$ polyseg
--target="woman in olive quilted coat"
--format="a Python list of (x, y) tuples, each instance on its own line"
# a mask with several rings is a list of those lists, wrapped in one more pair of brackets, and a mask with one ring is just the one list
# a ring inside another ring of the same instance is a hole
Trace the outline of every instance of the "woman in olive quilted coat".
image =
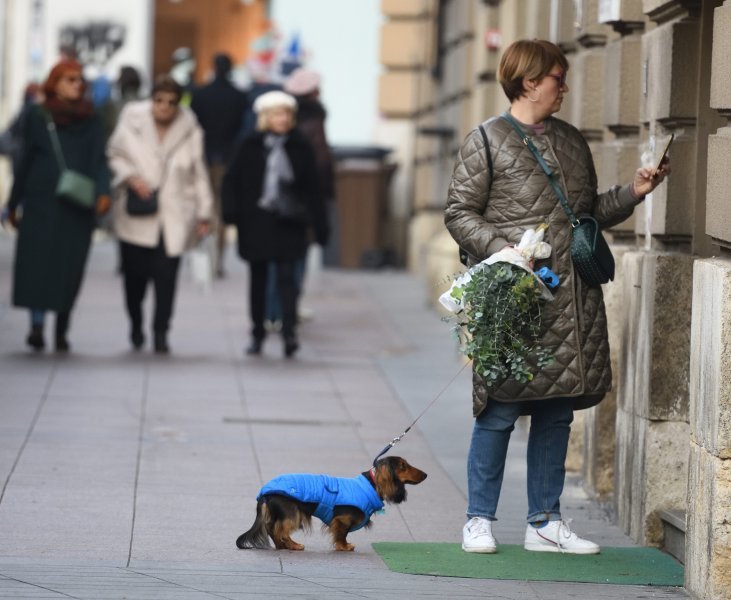
[[(596, 405), (612, 386), (606, 319), (601, 286), (589, 287), (573, 269), (569, 251), (572, 226), (543, 170), (510, 121), (503, 117), (491, 118), (475, 129), (467, 137), (459, 152), (449, 190), (444, 224), (473, 264), (520, 240), (523, 231), (544, 222), (548, 224), (545, 240), (552, 246), (552, 256), (534, 267), (548, 265), (561, 281), (542, 313), (543, 345), (551, 351), (556, 360), (536, 372), (534, 379), (524, 384), (510, 378), (489, 387), (481, 376), (473, 372), (473, 411), (476, 418), (468, 459), (468, 520), (463, 531), (463, 549), (468, 552), (492, 553), (497, 550), (491, 527), (495, 518), (509, 438), (519, 415), (532, 415), (528, 447), (528, 524), (524, 541), (526, 550), (588, 554), (599, 553), (599, 546), (576, 536), (562, 520), (559, 501), (565, 478), (565, 458), (574, 410)], [(598, 194), (595, 169), (589, 147), (578, 129), (552, 115), (560, 110), (564, 95), (569, 91), (566, 81), (568, 63), (559, 48), (548, 41), (524, 40), (510, 45), (501, 60), (498, 78), (511, 104), (508, 116), (530, 138), (558, 180), (575, 215), (590, 214), (604, 227), (614, 226), (629, 217), (638, 203), (662, 181), (670, 169), (667, 163), (659, 170), (639, 168), (631, 184)]]

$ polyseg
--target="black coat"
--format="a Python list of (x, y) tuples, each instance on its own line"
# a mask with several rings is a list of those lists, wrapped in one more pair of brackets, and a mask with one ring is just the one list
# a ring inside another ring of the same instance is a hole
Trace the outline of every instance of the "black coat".
[(325, 129), (326, 111), (323, 105), (316, 99), (305, 97), (297, 97), (298, 108), (296, 117), (297, 128), (311, 143), (315, 152), (317, 168), (320, 178), (323, 195), (327, 199), (331, 200), (335, 198), (334, 187), (334, 169), (332, 153), (326, 137)]
[(204, 132), (204, 143), (207, 163), (226, 164), (230, 159), (246, 108), (246, 95), (237, 89), (225, 78), (219, 77), (207, 85), (197, 89), (193, 93), (190, 107), (195, 114)]
[[(19, 225), (15, 257), (13, 301), (16, 306), (64, 312), (72, 308), (81, 285), (95, 221), (95, 212), (79, 208), (55, 197), (55, 191), (60, 171), (51, 143), (44, 115), (40, 106), (32, 106), (24, 122), (23, 137), (23, 152), (18, 165), (9, 203), (11, 207), (22, 206), (22, 219)], [(87, 119), (57, 128), (59, 139), (67, 166), (95, 180), (97, 196), (109, 194), (109, 173), (104, 152), (105, 141), (102, 122), (96, 115)]]
[(262, 195), (267, 153), (264, 143), (264, 134), (259, 132), (246, 136), (236, 148), (223, 183), (223, 199), (224, 221), (237, 226), (239, 255), (242, 259), (250, 261), (279, 260), (293, 260), (305, 256), (310, 228), (314, 231), (316, 241), (323, 246), (327, 241), (329, 231), (324, 200), (320, 187), (313, 148), (297, 130), (290, 132), (284, 146), (294, 171), (293, 194), (306, 207), (307, 221), (282, 219), (275, 214), (258, 207), (258, 201)]

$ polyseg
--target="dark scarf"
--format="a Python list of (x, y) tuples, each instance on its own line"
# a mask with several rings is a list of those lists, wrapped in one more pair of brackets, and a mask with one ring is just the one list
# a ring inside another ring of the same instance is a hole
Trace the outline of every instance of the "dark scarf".
[(88, 100), (84, 98), (73, 102), (62, 101), (56, 95), (47, 97), (43, 104), (44, 108), (50, 113), (56, 125), (64, 126), (83, 121), (90, 118), (94, 114), (93, 104)]

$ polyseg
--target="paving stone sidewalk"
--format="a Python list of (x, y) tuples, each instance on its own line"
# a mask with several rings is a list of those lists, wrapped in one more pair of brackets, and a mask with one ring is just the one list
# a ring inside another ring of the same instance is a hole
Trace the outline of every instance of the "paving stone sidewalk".
[[(471, 425), (468, 369), (462, 371), (446, 326), (426, 303), (424, 287), (417, 279), (401, 271), (359, 272), (328, 270), (310, 273), (304, 303), (315, 315), (301, 327), (302, 350), (294, 360), (284, 360), (281, 340), (271, 335), (260, 358), (245, 357), (242, 350), (247, 340), (246, 269), (230, 254), (228, 276), (206, 293), (193, 285), (187, 263), (183, 265), (171, 337), (172, 356), (130, 351), (114, 243), (96, 242), (70, 332), (71, 355), (30, 354), (23, 345), (28, 326), (28, 314), (9, 305), (14, 237), (0, 234), (0, 598), (111, 600), (290, 598), (312, 599), (467, 598), (545, 599), (574, 598), (687, 598), (683, 589), (444, 578), (392, 574), (370, 547), (374, 541), (460, 541), (465, 507), (465, 460)], [(307, 547), (304, 553), (236, 550), (234, 540), (253, 520), (256, 494), (262, 482), (279, 473), (306, 470), (350, 477), (369, 467), (374, 455), (406, 426), (455, 377), (442, 396), (394, 450), (430, 474), (422, 485), (410, 488), (408, 503), (389, 507), (370, 530), (352, 534), (355, 553), (333, 553), (318, 528), (299, 538)], [(525, 507), (524, 430), (519, 426), (511, 449), (497, 532), (502, 543), (519, 543), (523, 535)], [(580, 532), (606, 546), (632, 544), (571, 480), (562, 502)]]

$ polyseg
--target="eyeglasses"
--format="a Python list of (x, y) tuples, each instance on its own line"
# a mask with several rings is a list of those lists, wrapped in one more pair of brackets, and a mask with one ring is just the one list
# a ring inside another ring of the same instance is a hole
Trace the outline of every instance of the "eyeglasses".
[(567, 73), (563, 73), (559, 75), (550, 73), (546, 76), (554, 78), (558, 84), (559, 88), (563, 88), (566, 84)]
[(169, 106), (177, 106), (179, 102), (177, 99), (173, 100), (174, 99), (169, 99), (162, 97), (153, 97), (153, 102), (156, 104), (165, 104)]

